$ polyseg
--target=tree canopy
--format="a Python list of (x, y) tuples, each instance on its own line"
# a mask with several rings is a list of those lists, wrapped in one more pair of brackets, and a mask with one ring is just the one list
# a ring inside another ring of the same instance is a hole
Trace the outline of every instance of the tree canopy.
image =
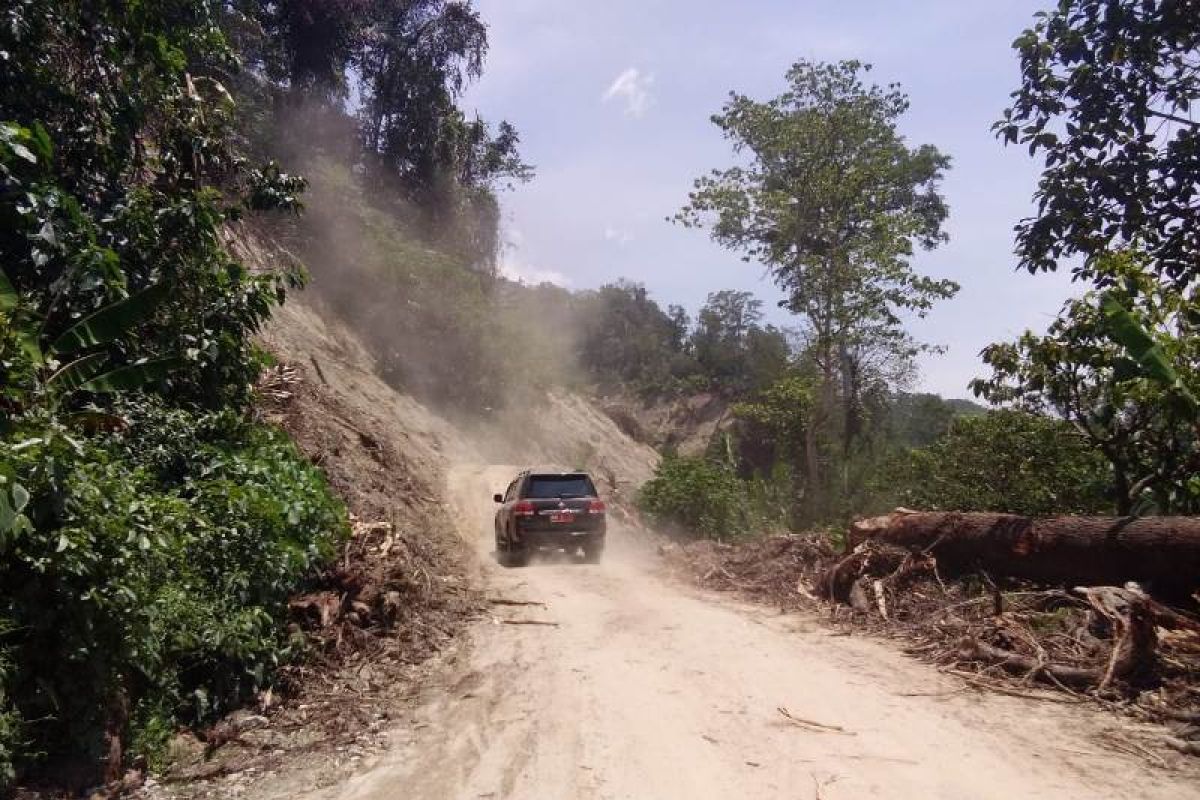
[(1200, 4), (1192, 0), (1061, 0), (1013, 43), (1020, 56), (1021, 84), (995, 130), (1004, 141), (1027, 145), (1031, 154), (1041, 154), (1045, 167), (1036, 195), (1037, 213), (1017, 226), (1020, 263), (1031, 271), (1057, 269), (1064, 257), (1083, 256), (1073, 269), (1088, 279), (1105, 280), (1104, 272), (1092, 269), (1103, 253), (1132, 246), (1148, 253), (1154, 271), (1185, 284), (1200, 276), (1200, 125), (1193, 108), (1200, 93)]
[[(1044, 336), (1028, 332), (1016, 342), (991, 345), (983, 351), (984, 360), (994, 371), (990, 378), (973, 381), (974, 391), (992, 402), (1014, 404), (1028, 411), (1056, 416), (1070, 421), (1111, 464), (1112, 497), (1119, 512), (1196, 513), (1200, 506), (1200, 431), (1196, 426), (1195, 408), (1179, 394), (1180, 387), (1194, 393), (1200, 389), (1200, 337), (1195, 329), (1197, 317), (1193, 302), (1171, 283), (1158, 280), (1145, 261), (1128, 253), (1100, 258), (1094, 268), (1113, 288), (1105, 292), (1093, 291), (1068, 302)], [(1178, 372), (1182, 387), (1168, 385), (1146, 373), (1115, 337), (1107, 308), (1112, 302), (1125, 309)]]
[(914, 272), (909, 261), (916, 244), (931, 249), (947, 239), (941, 227), (949, 211), (937, 188), (950, 159), (931, 145), (909, 148), (895, 126), (910, 104), (895, 85), (884, 88), (862, 82), (870, 67), (855, 61), (824, 65), (801, 60), (787, 73), (788, 91), (763, 103), (735, 93), (713, 120), (740, 153), (749, 156), (748, 164), (718, 170), (697, 180), (688, 204), (674, 219), (687, 226), (710, 226), (713, 240), (765, 264), (788, 295), (787, 306), (807, 320), (813, 331), (819, 356), (831, 365), (839, 347), (902, 341), (900, 311), (926, 312), (937, 299), (952, 296), (958, 288), (950, 281), (929, 279)]
[[(765, 265), (787, 294), (786, 306), (803, 319), (808, 342), (803, 356), (814, 364), (820, 377), (819, 401), (808, 426), (806, 470), (817, 515), (828, 494), (821, 450), (840, 440), (841, 459), (845, 462), (863, 429), (865, 397), (879, 382), (901, 377), (921, 348), (903, 328), (904, 314), (924, 315), (937, 300), (954, 296), (957, 284), (920, 275), (910, 263), (916, 248), (934, 248), (947, 239), (942, 227), (949, 211), (938, 187), (950, 159), (931, 145), (909, 146), (897, 127), (910, 102), (895, 84), (884, 87), (863, 82), (871, 67), (854, 60), (830, 64), (799, 61), (787, 73), (788, 89), (776, 98), (760, 102), (735, 92), (713, 121), (731, 142), (742, 163), (701, 176), (675, 220), (687, 227), (709, 227), (713, 240)], [(849, 476), (843, 469), (843, 486), (849, 486)]]
[[(282, 94), (284, 108), (318, 98), (334, 111), (354, 114), (360, 160), (375, 179), (377, 191), (399, 187), (405, 199), (413, 202), (424, 218), (424, 228), (438, 246), (472, 260), (480, 269), (494, 270), (499, 242), (499, 214), (495, 193), (505, 186), (530, 179), (533, 169), (520, 158), (518, 131), (506, 120), (494, 125), (459, 108), (458, 101), (466, 86), (481, 75), (488, 46), (486, 26), (472, 3), (455, 0), (288, 0), (272, 3), (240, 0), (225, 12), (225, 24), (239, 40), (243, 57), (273, 80), (269, 91)], [(283, 114), (284, 125), (306, 127), (307, 120)], [(306, 132), (284, 134), (307, 147)]]

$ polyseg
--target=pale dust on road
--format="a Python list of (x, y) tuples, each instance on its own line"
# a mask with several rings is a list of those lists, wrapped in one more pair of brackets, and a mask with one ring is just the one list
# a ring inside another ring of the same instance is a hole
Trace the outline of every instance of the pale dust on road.
[[(470, 658), (443, 695), (420, 711), (417, 724), (397, 733), (395, 746), (385, 758), (333, 795), (343, 800), (407, 800), (411, 798), (628, 798), (705, 800), (709, 798), (887, 798), (895, 800), (1180, 798), (1200, 795), (1192, 778), (1152, 768), (1137, 759), (1102, 748), (1093, 735), (1125, 723), (1086, 709), (957, 691), (962, 685), (880, 642), (833, 635), (814, 620), (706, 597), (657, 579), (617, 529), (611, 532), (605, 563), (594, 567), (563, 560), (516, 569), (499, 568), (492, 558), (492, 492), (502, 491), (517, 469), (474, 466), (451, 470), (448, 497), (458, 506), (464, 534), (478, 541), (490, 596), (544, 602), (546, 608), (494, 606), (495, 619), (533, 619), (558, 623), (558, 627), (505, 625), (490, 619), (475, 628)], [(846, 733), (790, 724), (776, 709), (842, 730)]]

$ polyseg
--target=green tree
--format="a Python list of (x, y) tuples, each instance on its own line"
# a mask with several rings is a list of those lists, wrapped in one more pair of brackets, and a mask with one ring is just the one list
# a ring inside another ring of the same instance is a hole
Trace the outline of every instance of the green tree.
[(788, 344), (783, 334), (772, 326), (761, 327), (761, 302), (745, 291), (723, 290), (709, 295), (697, 318), (697, 324), (690, 341), (692, 352), (704, 376), (718, 388), (734, 396), (742, 396), (769, 386), (786, 370), (790, 354)]
[(202, 0), (126, 3), (56, 3), (49, 0), (20, 0), (6, 5), (0, 35), (4, 80), (0, 81), (0, 632), (0, 796), (15, 773), (43, 759), (48, 771), (97, 770), (105, 765), (104, 736), (133, 740), (132, 752), (151, 756), (180, 721), (199, 725), (270, 684), (275, 667), (299, 654), (285, 627), (287, 597), (331, 555), (345, 528), (345, 514), (320, 475), (281, 434), (251, 421), (247, 412), (262, 360), (252, 336), (300, 276), (292, 270), (249, 269), (229, 254), (223, 241), (249, 213), (269, 208), (297, 210), (303, 181), (269, 164), (255, 170), (239, 151), (234, 102), (221, 81), (237, 64), (217, 21), (226, 4)]
[(1014, 410), (1001, 410), (955, 420), (947, 434), (928, 447), (912, 450), (892, 460), (878, 475), (879, 493), (905, 506), (922, 510), (985, 511), (1033, 515), (1102, 513), (1111, 508), (1107, 463), (1086, 438), (1065, 420)]
[(751, 470), (763, 474), (768, 473), (777, 463), (784, 463), (802, 473), (805, 436), (812, 421), (817, 392), (811, 377), (794, 373), (782, 377), (751, 400), (735, 404), (732, 408), (740, 461)]
[[(763, 103), (735, 93), (713, 120), (747, 162), (698, 179), (688, 204), (674, 219), (686, 226), (709, 226), (713, 240), (767, 266), (787, 295), (787, 306), (806, 320), (811, 354), (821, 378), (820, 400), (805, 443), (808, 478), (815, 487), (824, 484), (819, 435), (841, 428), (844, 452), (849, 450), (853, 433), (861, 366), (881, 350), (908, 361), (920, 349), (903, 330), (902, 314), (924, 315), (935, 301), (954, 295), (956, 284), (919, 275), (910, 263), (915, 247), (933, 248), (947, 239), (941, 227), (948, 212), (938, 186), (950, 159), (930, 144), (911, 149), (896, 128), (910, 103), (896, 86), (865, 85), (861, 77), (870, 68), (856, 61), (822, 64), (801, 61), (789, 70), (787, 92)], [(821, 517), (827, 491), (817, 492), (814, 513)], [(841, 426), (833, 424), (841, 389)]]
[[(175, 396), (214, 407), (244, 395), (258, 368), (249, 339), (299, 275), (290, 271), (252, 273), (224, 251), (220, 228), (264, 203), (294, 207), (302, 182), (271, 167), (252, 171), (234, 149), (232, 100), (215, 77), (234, 60), (215, 25), (211, 4), (177, 0), (145, 6), (59, 7), (44, 0), (25, 0), (13, 8), (0, 32), (0, 50), (7, 54), (5, 78), (0, 87), (0, 263), (19, 301), (8, 317), (35, 321), (43, 344), (104, 308), (158, 286), (161, 300), (135, 329), (93, 344), (102, 345), (107, 364), (115, 368), (160, 359), (181, 358), (190, 368), (172, 373), (165, 385)], [(61, 59), (77, 59), (80, 70), (57, 70)], [(20, 371), (20, 362), (9, 360), (0, 370)]]
[(1060, 0), (1052, 11), (1037, 15), (1037, 23), (1014, 42), (1021, 63), (1021, 84), (995, 130), (1004, 141), (1028, 145), (1031, 154), (1041, 154), (1045, 168), (1036, 194), (1037, 214), (1017, 227), (1021, 264), (1031, 271), (1056, 269), (1064, 256), (1082, 255), (1073, 270), (1092, 281), (1112, 277), (1095, 269), (1096, 260), (1107, 252), (1133, 245), (1147, 253), (1156, 272), (1185, 284), (1197, 278), (1200, 249), (1200, 123), (1194, 119), (1195, 102), (1200, 95), (1200, 8), (1194, 0)]
[[(1200, 435), (1196, 422), (1194, 404), (1186, 401), (1200, 390), (1200, 315), (1195, 299), (1172, 284), (1160, 282), (1145, 260), (1129, 253), (1097, 259), (1092, 269), (1112, 289), (1092, 292), (1069, 302), (1043, 337), (1028, 332), (1014, 343), (992, 345), (984, 350), (984, 361), (993, 369), (992, 377), (971, 382), (976, 393), (994, 403), (1011, 403), (1033, 412), (1053, 414), (1071, 422), (1112, 465), (1112, 493), (1118, 513), (1196, 513), (1200, 508)], [(1108, 310), (1113, 304), (1124, 310), (1158, 348), (1165, 362), (1174, 365), (1179, 385), (1166, 384), (1129, 357), (1127, 347), (1115, 340)]]
[[(242, 80), (242, 90), (264, 107), (278, 110), (278, 119), (259, 138), (282, 139), (301, 154), (329, 147), (332, 139), (348, 149), (350, 159), (366, 168), (376, 193), (397, 194), (416, 208), (427, 238), (442, 249), (468, 258), (479, 271), (494, 273), (499, 246), (499, 215), (496, 193), (506, 186), (529, 179), (533, 169), (520, 159), (517, 129), (505, 121), (493, 126), (476, 116), (468, 117), (458, 105), (463, 89), (481, 75), (488, 46), (486, 25), (471, 3), (452, 0), (286, 0), (270, 3), (236, 0), (223, 6), (225, 28), (250, 63), (272, 79), (268, 82)], [(354, 105), (357, 119), (349, 120), (345, 108)], [(313, 132), (314, 121), (325, 126)]]
[(744, 536), (761, 533), (771, 522), (751, 500), (750, 484), (739, 479), (729, 464), (700, 457), (668, 456), (657, 468), (654, 476), (640, 489), (637, 500), (639, 507), (653, 523), (668, 531), (719, 539)]
[(927, 447), (944, 435), (958, 416), (975, 416), (986, 413), (986, 408), (966, 400), (947, 400), (935, 394), (920, 393), (912, 394), (902, 392), (895, 395), (888, 404), (887, 415), (888, 439), (896, 445), (907, 448)]
[(622, 280), (582, 296), (579, 354), (582, 363), (601, 384), (627, 384), (641, 390), (662, 392), (671, 390), (673, 379), (685, 377), (696, 369), (693, 360), (680, 349), (679, 318), (670, 316), (659, 307), (642, 285)]

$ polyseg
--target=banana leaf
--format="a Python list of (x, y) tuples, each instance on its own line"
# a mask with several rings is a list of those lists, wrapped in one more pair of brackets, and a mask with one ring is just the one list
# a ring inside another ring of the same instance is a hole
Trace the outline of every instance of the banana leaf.
[(108, 357), (108, 353), (94, 353), (75, 360), (63, 366), (49, 377), (46, 381), (47, 386), (54, 389), (68, 392), (77, 389), (84, 383), (95, 377), (103, 370)]
[[(1125, 348), (1130, 358), (1140, 370), (1141, 374), (1170, 389), (1174, 390), (1192, 411), (1200, 410), (1200, 404), (1183, 383), (1178, 372), (1171, 363), (1163, 349), (1159, 346), (1137, 318), (1116, 298), (1110, 295), (1103, 298), (1101, 308), (1105, 322), (1106, 332), (1110, 338)], [(1127, 373), (1130, 367), (1127, 363), (1118, 371)]]
[(181, 358), (165, 358), (121, 367), (94, 377), (79, 386), (82, 390), (99, 393), (105, 393), (137, 389), (162, 380), (185, 365), (185, 360)]
[(113, 341), (129, 333), (133, 327), (153, 314), (159, 304), (167, 295), (169, 287), (164, 283), (159, 283), (120, 301), (105, 306), (77, 323), (59, 336), (51, 346), (51, 352), (58, 354), (67, 354)]
[(2, 269), (0, 269), (0, 312), (10, 312), (17, 307), (19, 300), (19, 295), (11, 283)]

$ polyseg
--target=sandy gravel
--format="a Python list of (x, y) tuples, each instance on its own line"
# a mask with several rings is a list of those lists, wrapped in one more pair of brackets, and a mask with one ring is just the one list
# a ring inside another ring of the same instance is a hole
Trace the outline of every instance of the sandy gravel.
[[(449, 497), (457, 499), (464, 533), (478, 543), (493, 597), (541, 602), (546, 606), (500, 606), (474, 630), (471, 655), (434, 700), (419, 710), (415, 722), (396, 733), (394, 748), (366, 772), (324, 797), (352, 800), (418, 798), (751, 798), (897, 799), (1034, 798), (1180, 798), (1200, 796), (1194, 770), (1170, 771), (1104, 747), (1103, 736), (1137, 736), (1138, 730), (1117, 719), (1088, 709), (964, 691), (962, 685), (901, 654), (885, 643), (832, 634), (815, 620), (719, 600), (662, 582), (615, 530), (605, 564), (590, 567), (562, 559), (507, 571), (491, 562), (491, 493), (511, 479), (512, 467), (463, 467), (451, 471)], [(797, 724), (784, 718), (778, 708), (825, 727)], [(503, 624), (503, 619), (554, 622), (556, 626)]]

